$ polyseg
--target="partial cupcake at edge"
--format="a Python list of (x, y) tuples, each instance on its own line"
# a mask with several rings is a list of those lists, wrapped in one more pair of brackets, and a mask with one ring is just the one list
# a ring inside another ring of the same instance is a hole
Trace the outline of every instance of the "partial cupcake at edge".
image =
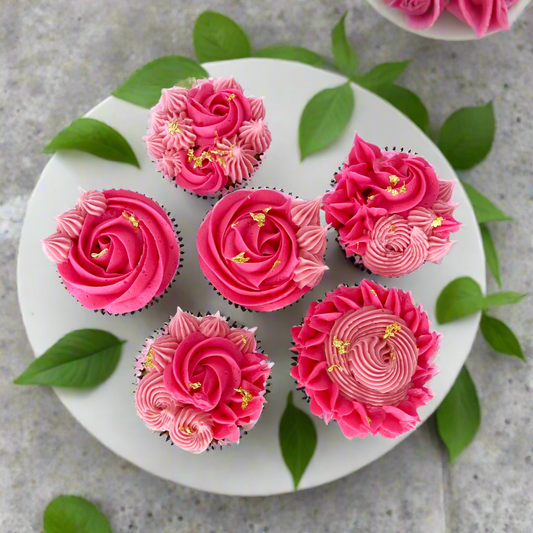
[(122, 314), (134, 312), (154, 304), (165, 293), (177, 274), (181, 258), (181, 239), (175, 219), (153, 200), (139, 193), (127, 190), (81, 190), (77, 205), (56, 218), (56, 232), (42, 241), (43, 252), (57, 265), (58, 272), (65, 287), (85, 308), (111, 314)]
[(359, 286), (341, 286), (326, 295), (325, 299), (311, 304), (302, 324), (291, 329), (294, 342), (293, 351), (297, 353), (291, 375), (296, 379), (298, 388), (303, 390), (309, 399), (311, 412), (328, 424), (335, 419), (345, 437), (351, 439), (369, 434), (393, 438), (413, 429), (419, 421), (418, 408), (428, 403), (434, 394), (426, 385), (439, 370), (434, 363), (441, 335), (431, 330), (431, 324), (421, 305), (415, 304), (410, 293), (394, 288), (389, 289), (365, 279)]
[(251, 430), (258, 421), (266, 401), (265, 396), (267, 384), (273, 364), (259, 348), (255, 335), (256, 328), (230, 326), (226, 318), (220, 316), (219, 311), (214, 315), (194, 316), (178, 308), (176, 315), (152, 337), (148, 339), (137, 361), (137, 387), (135, 393), (135, 403), (138, 414), (149, 428), (158, 432), (183, 450), (197, 454), (216, 447), (239, 443), (241, 436)]
[(149, 130), (144, 138), (149, 155), (165, 179), (199, 196), (216, 196), (242, 186), (252, 177), (262, 161), (273, 137), (265, 121), (266, 111), (262, 97), (245, 96), (243, 89), (233, 77), (195, 80), (190, 88), (177, 86), (163, 90), (160, 101), (150, 110)]
[(456, 181), (444, 181), (439, 179), (432, 165), (419, 155), (397, 150), (382, 150), (378, 147), (365, 141), (356, 133), (354, 144), (342, 169), (335, 176), (333, 189), (324, 195), (323, 203), (326, 219), (338, 232), (338, 242), (348, 258), (356, 265), (372, 273), (387, 277), (398, 277), (412, 273), (426, 262), (440, 263), (455, 244), (450, 239), (451, 234), (459, 230), (461, 224), (454, 218), (453, 213), (458, 205), (451, 200)]
[(235, 306), (254, 311), (274, 311), (290, 305), (319, 284), (327, 268), (324, 258), (327, 245), (327, 227), (320, 224), (320, 198), (308, 201), (299, 199), (281, 191), (268, 189), (234, 191), (216, 203), (203, 220), (197, 236), (197, 244), (200, 266), (206, 278), (221, 295)]

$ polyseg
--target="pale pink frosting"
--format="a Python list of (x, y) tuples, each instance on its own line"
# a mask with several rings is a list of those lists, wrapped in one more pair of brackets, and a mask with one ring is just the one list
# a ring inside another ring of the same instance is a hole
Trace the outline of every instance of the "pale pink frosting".
[[(429, 163), (419, 156), (403, 152), (382, 151), (376, 146), (364, 141), (356, 134), (353, 147), (342, 171), (335, 176), (335, 188), (323, 197), (323, 208), (326, 214), (326, 221), (332, 224), (339, 233), (339, 242), (347, 256), (355, 256), (355, 263), (361, 263), (372, 272), (388, 277), (402, 276), (414, 271), (426, 261), (441, 260), (451, 248), (449, 236), (460, 228), (460, 224), (452, 216), (457, 205), (451, 201), (455, 182), (440, 181)], [(430, 238), (433, 244), (432, 253), (428, 252)], [(431, 238), (439, 235), (439, 239)]]
[(307, 201), (297, 198), (293, 199), (291, 211), (291, 215), (294, 223), (300, 227), (312, 225), (316, 226), (320, 225), (320, 217), (321, 197), (317, 197), (316, 199)]
[(75, 207), (56, 217), (55, 216), (57, 231), (67, 235), (73, 239), (77, 238), (81, 232), (85, 215), (85, 214)]
[(299, 246), (297, 234), (303, 227), (294, 221), (294, 204), (298, 205), (297, 221), (314, 228), (318, 218), (317, 203), (314, 199), (308, 202), (296, 201), (290, 195), (274, 190), (261, 189), (253, 191), (236, 191), (227, 195), (215, 205), (202, 222), (197, 238), (197, 243), (200, 265), (205, 276), (224, 297), (237, 304), (257, 311), (272, 311), (289, 305), (318, 284), (325, 270), (323, 255), (327, 236), (322, 232), (322, 241), (315, 234), (312, 246), (319, 251), (315, 254)]
[(240, 433), (239, 428), (252, 428), (259, 418), (266, 401), (264, 397), (266, 382), (270, 374), (272, 363), (268, 363), (267, 356), (256, 351), (255, 329), (231, 328), (219, 313), (204, 317), (195, 317), (178, 309), (177, 314), (155, 339), (148, 339), (137, 364), (139, 382), (135, 395), (136, 410), (150, 428), (168, 432), (174, 444), (194, 453), (202, 452), (212, 444), (223, 444), (239, 441)]
[(386, 0), (388, 5), (401, 11), (406, 15), (408, 25), (415, 29), (425, 29), (433, 26), (444, 10), (446, 6), (445, 0)]
[(316, 256), (321, 257), (325, 254), (327, 245), (327, 237), (326, 237), (328, 226), (303, 226), (298, 230), (296, 234), (298, 246), (303, 250), (305, 250)]
[[(180, 256), (179, 246), (172, 222), (162, 208), (152, 200), (138, 193), (125, 190), (109, 190), (103, 191), (81, 191), (78, 207), (83, 217), (81, 230), (75, 239), (71, 239), (67, 233), (57, 233), (43, 242), (43, 247), (48, 257), (58, 264), (58, 270), (68, 291), (87, 309), (102, 309), (115, 314), (135, 311), (145, 306), (154, 298), (160, 296), (170, 283), (178, 267)], [(65, 228), (66, 220), (72, 218), (71, 210), (58, 218), (58, 228)]]
[(433, 363), (438, 348), (440, 335), (430, 329), (430, 321), (421, 306), (416, 307), (410, 294), (395, 288), (387, 289), (365, 279), (359, 287), (340, 287), (327, 295), (325, 301), (312, 303), (302, 325), (291, 329), (295, 345), (293, 349), (298, 353), (297, 364), (290, 372), (309, 397), (311, 411), (327, 423), (336, 419), (346, 438), (363, 437), (368, 433), (393, 438), (414, 428), (419, 419), (417, 409), (429, 401), (434, 393), (424, 385), (439, 371)]
[(144, 138), (149, 155), (157, 164), (157, 169), (167, 179), (186, 189), (201, 195), (209, 195), (240, 184), (251, 177), (256, 170), (271, 142), (271, 134), (264, 121), (265, 113), (263, 100), (259, 98), (249, 98), (244, 95), (242, 88), (233, 77), (201, 80), (194, 83), (190, 90), (180, 87), (164, 89), (160, 101), (150, 111), (149, 130)]

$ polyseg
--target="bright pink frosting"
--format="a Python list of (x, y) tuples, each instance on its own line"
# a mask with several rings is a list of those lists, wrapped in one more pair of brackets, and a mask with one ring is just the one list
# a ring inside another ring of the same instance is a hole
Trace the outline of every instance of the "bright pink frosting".
[(43, 248), (48, 257), (57, 264), (58, 270), (67, 289), (87, 309), (101, 309), (113, 314), (135, 311), (147, 305), (152, 299), (161, 295), (173, 279), (178, 267), (180, 256), (180, 248), (172, 221), (161, 207), (154, 201), (138, 193), (125, 190), (108, 190), (104, 191), (81, 191), (78, 206), (57, 217), (57, 233), (43, 240)]
[(164, 177), (187, 189), (200, 195), (211, 194), (242, 183), (254, 174), (271, 142), (271, 134), (264, 120), (265, 114), (263, 98), (245, 97), (242, 87), (232, 77), (200, 80), (194, 83), (190, 90), (180, 87), (164, 89), (160, 101), (150, 112), (150, 121), (148, 133), (144, 138), (150, 158), (157, 162), (157, 170), (163, 173)]
[(236, 304), (256, 311), (273, 311), (291, 304), (319, 283), (327, 267), (323, 258), (326, 247), (326, 228), (321, 226), (319, 218), (320, 199), (307, 201), (296, 199), (287, 194), (275, 190), (262, 189), (249, 191), (235, 191), (222, 198), (207, 215), (201, 225), (197, 237), (197, 243), (200, 265), (205, 276), (224, 297)]
[(312, 303), (302, 325), (291, 328), (295, 345), (293, 350), (298, 353), (296, 366), (292, 367), (291, 374), (309, 397), (311, 411), (327, 423), (336, 419), (346, 438), (363, 437), (368, 433), (393, 438), (414, 428), (419, 419), (417, 409), (433, 398), (433, 392), (424, 385), (439, 371), (433, 362), (438, 349), (440, 335), (430, 329), (430, 321), (421, 306), (416, 307), (410, 294), (395, 288), (387, 289), (373, 282), (365, 280), (357, 287), (341, 286), (327, 295), (325, 301)]
[(356, 134), (353, 147), (341, 172), (335, 176), (335, 188), (324, 196), (323, 205), (327, 222), (332, 224), (339, 232), (339, 241), (347, 256), (354, 256), (356, 263), (361, 263), (372, 272), (387, 277), (397, 277), (411, 273), (427, 261), (440, 262), (455, 243), (449, 239), (451, 233), (459, 230), (461, 224), (452, 217), (457, 204), (451, 202), (455, 182), (440, 181), (432, 166), (422, 157), (403, 152), (385, 151), (363, 140)]
[(407, 16), (407, 22), (409, 26), (415, 29), (425, 29), (431, 27), (444, 11), (446, 4), (445, 0), (387, 0), (388, 5), (401, 11)]
[(230, 327), (225, 319), (218, 314), (212, 316), (196, 317), (179, 309), (176, 314), (155, 340), (149, 338), (137, 362), (138, 380), (135, 401), (138, 413), (149, 427), (162, 432), (167, 431), (174, 444), (192, 453), (200, 453), (213, 444), (219, 445), (239, 441), (241, 428), (249, 429), (256, 423), (266, 402), (264, 397), (266, 384), (273, 364), (268, 362), (267, 356), (257, 350), (255, 328), (251, 329)]

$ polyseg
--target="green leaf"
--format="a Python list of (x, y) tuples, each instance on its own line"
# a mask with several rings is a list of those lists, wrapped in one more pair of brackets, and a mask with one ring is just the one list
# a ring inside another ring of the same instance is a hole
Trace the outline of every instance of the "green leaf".
[(476, 107), (466, 107), (451, 114), (445, 122), (440, 131), (437, 144), (452, 166), (456, 169), (469, 169), (481, 162), (487, 156), (491, 149), (495, 132), (495, 119), (492, 102)]
[(296, 490), (303, 475), (312, 458), (315, 451), (317, 440), (317, 433), (313, 422), (307, 414), (293, 405), (292, 392), (288, 395), (287, 405), (281, 420), (279, 428), (279, 440), (283, 458), (293, 478), (295, 491)]
[(442, 324), (453, 321), (481, 310), (484, 308), (484, 298), (480, 286), (476, 281), (469, 277), (460, 277), (449, 283), (443, 290), (438, 298), (436, 306), (436, 314), (438, 322)]
[(318, 67), (324, 66), (324, 59), (318, 54), (305, 48), (294, 46), (288, 46), (280, 45), (278, 46), (270, 46), (256, 51), (251, 54), (255, 57), (271, 58), (289, 60), (303, 63)]
[(47, 507), (44, 514), (44, 533), (113, 533), (107, 519), (104, 514), (100, 512), (96, 506), (83, 498), (75, 496), (59, 496), (50, 503)]
[(332, 51), (336, 65), (342, 73), (349, 77), (353, 77), (357, 75), (358, 61), (357, 56), (347, 39), (344, 24), (347, 13), (346, 11), (332, 31)]
[(140, 169), (138, 161), (132, 149), (129, 144), (123, 136), (115, 130), (103, 122), (89, 118), (82, 118), (74, 121), (71, 125), (59, 132), (56, 136), (44, 149), (44, 153), (52, 153), (63, 150), (79, 150), (107, 160), (130, 164)]
[(427, 132), (429, 128), (429, 114), (426, 108), (418, 96), (410, 90), (400, 86), (392, 84), (386, 84), (382, 86), (374, 88), (373, 92), (389, 102), (415, 123), (422, 131)]
[(409, 64), (411, 61), (403, 61), (401, 62), (391, 62), (380, 64), (369, 71), (355, 78), (356, 83), (370, 90), (392, 83), (398, 78)]
[(195, 61), (183, 56), (172, 55), (159, 58), (147, 64), (140, 68), (112, 93), (116, 97), (146, 108), (151, 108), (159, 101), (162, 89), (173, 87), (186, 78), (195, 78), (200, 79), (208, 76), (207, 71)]
[(472, 204), (478, 223), (480, 224), (491, 221), (513, 220), (512, 218), (504, 213), (489, 200), (470, 184), (463, 182), (462, 184)]
[(249, 40), (247, 36), (240, 26), (231, 19), (219, 13), (211, 11), (205, 11), (198, 18), (195, 24), (193, 32), (193, 37), (195, 53), (200, 62), (216, 61), (246, 57), (250, 56), (251, 48)]
[(450, 461), (454, 461), (458, 456), (473, 440), (479, 428), (481, 421), (481, 410), (475, 386), (465, 365), (461, 371), (455, 383), (437, 410), (436, 418), (439, 435), (448, 449)]
[(520, 302), (527, 294), (520, 293), (511, 291), (501, 292), (495, 293), (488, 295), (484, 298), (484, 309), (493, 306), (499, 306), (515, 304)]
[(493, 317), (487, 315), (483, 312), (480, 325), (482, 334), (487, 342), (495, 351), (506, 354), (516, 356), (525, 361), (526, 360), (521, 347), (517, 338), (510, 328), (503, 322)]
[(490, 232), (488, 228), (484, 224), (480, 224), (480, 228), (484, 249), (486, 260), (490, 270), (496, 281), (499, 287), (501, 287), (501, 283), (500, 270), (499, 260), (496, 248)]
[(302, 113), (299, 126), (299, 141), (301, 160), (304, 160), (307, 156), (324, 148), (336, 140), (344, 130), (350, 120), (354, 106), (354, 94), (349, 82), (340, 86), (319, 92), (308, 102)]
[(114, 372), (120, 357), (123, 342), (111, 333), (102, 330), (92, 329), (81, 329), (69, 333), (58, 341), (41, 356), (34, 360), (29, 366), (13, 383), (18, 384), (32, 384), (78, 388), (91, 388), (105, 381)]

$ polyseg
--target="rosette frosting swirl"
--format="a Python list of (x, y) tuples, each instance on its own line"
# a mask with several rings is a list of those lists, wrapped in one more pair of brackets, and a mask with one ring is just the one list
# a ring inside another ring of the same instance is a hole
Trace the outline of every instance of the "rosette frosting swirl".
[(67, 289), (87, 309), (101, 309), (114, 314), (124, 313), (138, 310), (163, 293), (176, 274), (180, 257), (180, 247), (173, 224), (163, 209), (154, 201), (138, 193), (125, 190), (107, 190), (102, 192), (96, 191), (82, 191), (77, 208), (68, 211), (56, 219), (59, 232), (43, 241), (43, 249), (52, 260), (57, 263), (58, 270)]
[(251, 329), (230, 327), (220, 313), (203, 317), (195, 317), (178, 308), (177, 313), (155, 339), (148, 339), (137, 363), (138, 386), (135, 395), (135, 400), (138, 414), (150, 428), (168, 433), (174, 444), (188, 451), (199, 454), (213, 444), (223, 444), (240, 441), (240, 428), (251, 428), (258, 420), (266, 401), (264, 397), (266, 384), (272, 365), (264, 354), (258, 351), (255, 336), (255, 328)]
[(458, 230), (461, 225), (452, 216), (457, 205), (451, 201), (454, 183), (439, 180), (432, 166), (422, 157), (403, 152), (383, 151), (376, 146), (364, 141), (356, 134), (354, 144), (342, 171), (336, 175), (334, 188), (324, 196), (323, 205), (327, 222), (331, 223), (339, 233), (339, 242), (348, 257), (353, 255), (356, 263), (361, 263), (372, 272), (388, 277), (396, 277), (411, 273), (426, 261), (439, 262), (449, 251), (454, 243), (448, 239), (450, 234)]
[(430, 321), (421, 306), (415, 307), (410, 294), (395, 288), (387, 289), (375, 283), (365, 280), (357, 287), (340, 287), (327, 295), (325, 301), (312, 303), (302, 325), (293, 328), (294, 350), (298, 353), (297, 362), (290, 373), (310, 398), (311, 411), (328, 423), (333, 419), (337, 420), (344, 435), (349, 438), (363, 437), (368, 433), (392, 438), (414, 428), (419, 419), (416, 409), (429, 401), (434, 394), (424, 385), (439, 371), (433, 363), (439, 344), (440, 335), (430, 329)]
[(278, 191), (265, 189), (253, 191), (236, 191), (226, 196), (215, 205), (202, 222), (197, 238), (197, 243), (200, 265), (205, 276), (223, 296), (234, 303), (253, 310), (270, 311), (282, 308), (292, 303), (319, 283), (327, 267), (323, 258), (326, 246), (326, 232), (319, 224), (317, 201), (304, 202)]
[(194, 83), (190, 89), (178, 87), (163, 90), (160, 101), (150, 112), (149, 130), (144, 138), (150, 157), (157, 162), (157, 169), (170, 181), (200, 195), (211, 194), (240, 184), (251, 177), (258, 167), (264, 154), (270, 145), (272, 136), (264, 120), (265, 114), (264, 104), (261, 98), (246, 97), (241, 86), (232, 77), (200, 80)]

